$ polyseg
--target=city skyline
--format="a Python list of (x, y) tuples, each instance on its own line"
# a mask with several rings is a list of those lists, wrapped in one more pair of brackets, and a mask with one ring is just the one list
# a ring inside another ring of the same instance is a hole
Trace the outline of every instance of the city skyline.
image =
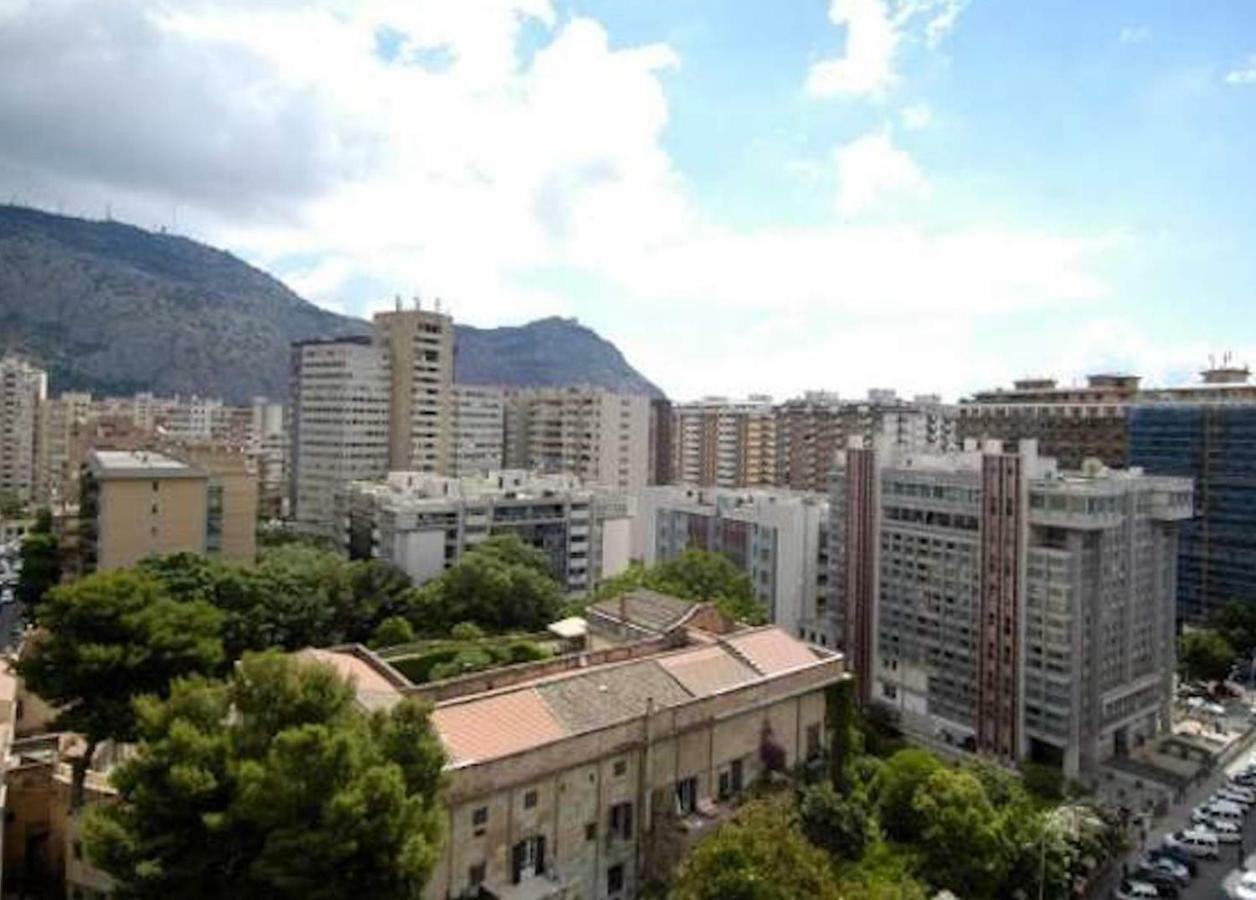
[(263, 14), (239, 3), (95, 3), (0, 3), (0, 116), (13, 125), (0, 140), (0, 193), (47, 208), (165, 226), (227, 247), (326, 307), (369, 318), (398, 292), (443, 299), (458, 321), (484, 326), (569, 314), (615, 342), (633, 364), (677, 399), (767, 391), (779, 399), (821, 387), (855, 398), (872, 386), (956, 397), (1027, 375), (1056, 375), (1066, 384), (1093, 370), (1135, 371), (1152, 383), (1182, 383), (1226, 350), (1239, 362), (1256, 361), (1256, 338), (1240, 328), (1256, 265), (1244, 249), (1256, 234), (1247, 214), (1256, 84), (1249, 6), (1234, 1), (1186, 11), (1168, 4), (1037, 4), (1012, 10), (979, 0), (837, 0), (713, 13), (706, 5), (510, 2), (476, 5), (375, 3), (275, 4)]

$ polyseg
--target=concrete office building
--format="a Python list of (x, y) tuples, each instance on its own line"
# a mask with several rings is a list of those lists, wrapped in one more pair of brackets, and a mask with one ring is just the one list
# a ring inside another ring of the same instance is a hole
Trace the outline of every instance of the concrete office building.
[(386, 357), (369, 337), (302, 341), (292, 345), (290, 401), (290, 513), (301, 527), (315, 532), (334, 533), (335, 491), (352, 480), (380, 478), (389, 470), (390, 379)]
[(395, 310), (374, 315), (375, 340), (384, 350), (390, 382), (388, 469), (448, 474), (451, 469), (452, 441), (452, 398), (454, 335), (452, 319), (438, 311), (420, 310), (417, 298), (413, 309), (403, 310), (399, 298)]
[(571, 473), (587, 483), (633, 492), (648, 482), (650, 398), (644, 395), (619, 394), (592, 387), (513, 389), (506, 391), (505, 466), (548, 473)]
[(193, 454), (196, 464), (155, 452), (102, 450), (90, 452), (81, 485), (79, 545), (82, 571), (105, 571), (132, 566), (146, 556), (190, 552), (214, 555), (233, 562), (250, 564), (254, 561), (256, 492), (252, 474), (243, 468), (243, 459), (224, 459), (211, 452)]
[(700, 486), (741, 487), (771, 486), (777, 481), (777, 422), (771, 398), (765, 395), (753, 395), (742, 402), (715, 397), (673, 406), (672, 474), (676, 482)]
[(451, 475), (455, 477), (482, 475), (502, 468), (504, 463), (505, 417), (505, 391), (499, 387), (474, 385), (453, 385), (453, 442)]
[(1097, 374), (1088, 377), (1086, 386), (1060, 387), (1054, 379), (1039, 378), (1016, 381), (1012, 390), (998, 389), (979, 393), (959, 404), (959, 440), (1002, 440), (1010, 447), (1022, 440), (1036, 440), (1044, 454), (1056, 458), (1064, 468), (1078, 469), (1086, 458), (1094, 458), (1115, 469), (1129, 466), (1127, 419), (1129, 405), (1139, 396), (1140, 377), (1120, 374)]
[(422, 896), (430, 900), (474, 896), (544, 900), (632, 900), (650, 880), (667, 875), (685, 852), (729, 817), (746, 789), (764, 772), (763, 760), (777, 754), (787, 768), (820, 760), (827, 745), (826, 693), (847, 679), (840, 654), (808, 646), (772, 626), (714, 635), (682, 627), (656, 638), (416, 687), (363, 650), (305, 651), (302, 656), (332, 665), (355, 682), (359, 704), (371, 710), (413, 695), (434, 703), (431, 722), (448, 755), (446, 802), (448, 838)]
[(823, 606), (828, 581), (827, 558), (827, 496), (774, 489), (705, 488), (688, 486), (657, 486), (638, 491), (633, 526), (633, 556), (649, 564), (670, 560), (692, 547), (726, 555), (747, 573), (771, 620), (792, 633), (798, 633), (801, 623), (818, 606)]
[(1092, 460), (1079, 472), (1061, 472), (1028, 441), (1014, 454), (993, 441), (983, 449), (930, 457), (879, 448), (848, 448), (833, 479), (831, 612), (864, 701), (891, 706), (912, 733), (1012, 760), (1032, 759), (1060, 765), (1068, 776), (1130, 750), (1168, 728), (1175, 665), (1174, 632), (1178, 525), (1192, 516), (1191, 482), (1109, 469)]
[(282, 403), (272, 402), (264, 398), (256, 398), (251, 409), (250, 441), (248, 449), (257, 473), (260, 513), (271, 518), (283, 517), (287, 511), (290, 441), (288, 430), (288, 411)]
[(601, 578), (622, 572), (629, 562), (630, 526), (626, 502), (621, 495), (583, 484), (573, 475), (541, 475), (519, 471), (496, 471), (483, 476), (449, 478), (422, 473), (392, 472), (385, 480), (352, 482), (338, 494), (338, 541), (351, 558), (382, 558), (402, 568), (418, 584), (438, 576), (471, 547), (495, 534), (513, 533), (544, 552), (550, 560), (554, 577), (570, 592), (586, 592)]
[(34, 499), (36, 491), (38, 411), (47, 394), (47, 373), (27, 360), (10, 355), (0, 358), (0, 493), (6, 493), (25, 503)]

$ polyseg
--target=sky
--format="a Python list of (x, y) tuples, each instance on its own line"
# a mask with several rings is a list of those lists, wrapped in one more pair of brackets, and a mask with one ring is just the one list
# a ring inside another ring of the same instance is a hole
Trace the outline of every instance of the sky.
[(618, 345), (630, 362), (676, 399), (825, 389), (855, 398), (874, 386), (954, 398), (1031, 374), (1071, 383), (1094, 371), (1132, 371), (1155, 383), (1187, 383), (1212, 355), (1256, 361), (1256, 2), (1156, 0), (777, 0), (0, 0), (0, 198), (73, 214), (164, 228), (230, 249), (327, 309), (363, 316), (415, 295), (476, 326), (517, 324), (547, 315), (573, 316)]

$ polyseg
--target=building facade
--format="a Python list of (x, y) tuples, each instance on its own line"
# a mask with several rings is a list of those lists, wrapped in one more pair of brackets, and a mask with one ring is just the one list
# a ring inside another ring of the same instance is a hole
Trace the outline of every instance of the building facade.
[(420, 309), (416, 298), (413, 310), (402, 309), (398, 299), (396, 311), (377, 313), (374, 317), (375, 341), (382, 349), (389, 378), (389, 469), (446, 474), (450, 473), (453, 448), (453, 376), (454, 328), (450, 315)]
[(491, 386), (471, 385), (454, 385), (453, 390), (453, 441), (451, 475), (457, 477), (483, 475), (503, 468), (505, 455), (505, 393), (503, 389)]
[(777, 481), (777, 424), (771, 397), (755, 395), (743, 401), (733, 401), (723, 398), (708, 398), (692, 403), (678, 404), (673, 407), (671, 471), (678, 483), (702, 486), (735, 487), (770, 486)]
[(769, 489), (704, 488), (684, 486), (648, 487), (637, 493), (632, 554), (649, 565), (674, 559), (691, 547), (725, 555), (747, 574), (771, 621), (796, 634), (802, 622), (826, 603), (827, 586), (828, 502), (824, 495)]
[(620, 394), (588, 386), (563, 388), (510, 389), (506, 395), (504, 455), (507, 467), (547, 473), (571, 473), (584, 481), (631, 493), (648, 482), (650, 422), (650, 398), (644, 395)]
[(77, 499), (77, 462), (74, 456), (74, 441), (79, 429), (87, 422), (92, 412), (92, 396), (87, 393), (66, 392), (55, 398), (48, 398), (39, 405), (36, 478), (36, 499), (40, 504), (57, 507)]
[(626, 568), (629, 557), (630, 531), (627, 506), (622, 495), (584, 485), (572, 475), (546, 475), (517, 471), (495, 471), (482, 476), (448, 478), (421, 473), (392, 472), (385, 480), (351, 483), (338, 494), (338, 540), (352, 558), (382, 558), (400, 567), (418, 584), (438, 576), (468, 550), (493, 535), (510, 533), (546, 553), (556, 580), (570, 592), (587, 592), (601, 577), (609, 577)]
[(1168, 727), (1175, 659), (1174, 600), (1176, 595), (1178, 526), (1193, 514), (1190, 481), (1109, 469), (1092, 460), (1079, 472), (1062, 472), (1029, 441), (1012, 454), (993, 441), (983, 449), (933, 456), (859, 447), (847, 451), (833, 480), (832, 619), (859, 682), (861, 699), (892, 707), (912, 733), (1015, 761), (1031, 759), (1060, 765), (1069, 777), (1114, 755), (1123, 755)]
[(0, 358), (0, 492), (5, 493), (24, 503), (35, 499), (37, 484), (37, 441), (39, 409), (47, 394), (47, 375), (45, 371), (24, 359), (11, 355)]

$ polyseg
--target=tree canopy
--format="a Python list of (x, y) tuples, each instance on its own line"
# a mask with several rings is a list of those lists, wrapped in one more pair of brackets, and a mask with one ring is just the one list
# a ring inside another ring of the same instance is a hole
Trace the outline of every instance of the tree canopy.
[(139, 742), (136, 753), (115, 771), (118, 801), (91, 807), (83, 830), (89, 858), (115, 879), (119, 898), (212, 898), (261, 897), (325, 900), (354, 896), (402, 900), (417, 897), (435, 865), (443, 836), (440, 798), (443, 751), (428, 722), (426, 708), (409, 699), (387, 712), (364, 713), (355, 705), (353, 688), (328, 667), (275, 653), (247, 655), (226, 683), (197, 677), (176, 680), (166, 700), (150, 696), (137, 701)]
[(917, 793), (941, 766), (937, 758), (926, 751), (918, 749), (906, 749), (895, 753), (881, 769), (872, 787), (880, 822), (888, 837), (903, 843), (919, 839), (921, 824), (915, 804)]
[(84, 735), (88, 752), (75, 765), (74, 802), (81, 802), (83, 781), (93, 748), (102, 740), (130, 741), (137, 731), (132, 698), (142, 694), (165, 695), (173, 677), (212, 671), (223, 662), (220, 613), (204, 601), (180, 602), (171, 598), (158, 581), (135, 571), (93, 574), (74, 583), (50, 590), (38, 607), (39, 630), (29, 654), (19, 662), (18, 671), (30, 690), (59, 709), (57, 727)]
[(41, 508), (37, 514), (35, 524), (25, 537), (21, 546), (21, 558), (22, 568), (15, 596), (22, 604), (28, 618), (34, 618), (36, 607), (48, 591), (60, 583), (62, 572), (59, 542), (54, 533), (51, 513), (45, 508)]
[(712, 603), (731, 619), (751, 624), (762, 624), (767, 620), (766, 610), (756, 595), (750, 577), (724, 555), (691, 548), (675, 558), (652, 566), (632, 565), (623, 573), (603, 581), (594, 593), (598, 599), (610, 599), (637, 588), (646, 588), (686, 599)]
[(1236, 655), (1249, 659), (1256, 654), (1256, 599), (1249, 601), (1232, 601), (1226, 604), (1215, 617), (1212, 624), (1213, 629), (1231, 645)]
[(1182, 634), (1179, 650), (1179, 660), (1184, 672), (1189, 679), (1210, 682), (1225, 680), (1235, 659), (1235, 652), (1229, 643), (1217, 632), (1206, 629), (1192, 629)]

